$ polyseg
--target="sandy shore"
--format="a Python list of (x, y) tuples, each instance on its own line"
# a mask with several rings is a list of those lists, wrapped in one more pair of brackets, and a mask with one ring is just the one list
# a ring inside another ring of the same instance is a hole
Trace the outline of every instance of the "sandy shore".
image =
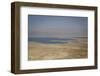
[(46, 44), (34, 42), (29, 42), (28, 45), (28, 60), (47, 60), (62, 59), (74, 59), (83, 58), (87, 58), (88, 51), (87, 50), (87, 38), (77, 38), (74, 40), (72, 40), (67, 43), (63, 44)]

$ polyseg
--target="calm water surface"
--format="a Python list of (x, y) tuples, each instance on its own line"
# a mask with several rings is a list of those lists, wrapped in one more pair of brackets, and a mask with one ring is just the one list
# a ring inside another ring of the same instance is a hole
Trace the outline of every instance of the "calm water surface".
[(72, 40), (74, 39), (66, 38), (45, 38), (47, 37), (43, 38), (44, 37), (40, 38), (28, 38), (29, 43), (30, 42), (34, 41), (33, 42), (45, 43), (50, 44), (62, 44), (66, 43), (71, 40)]

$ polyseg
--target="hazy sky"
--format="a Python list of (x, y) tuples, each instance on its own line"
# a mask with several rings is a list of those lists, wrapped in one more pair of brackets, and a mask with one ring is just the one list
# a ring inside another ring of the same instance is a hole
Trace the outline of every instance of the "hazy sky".
[(29, 15), (28, 18), (28, 33), (29, 37), (87, 37), (87, 30), (88, 28), (87, 29), (88, 23), (88, 18), (86, 17), (79, 17), (63, 16), (51, 16), (35, 15)]

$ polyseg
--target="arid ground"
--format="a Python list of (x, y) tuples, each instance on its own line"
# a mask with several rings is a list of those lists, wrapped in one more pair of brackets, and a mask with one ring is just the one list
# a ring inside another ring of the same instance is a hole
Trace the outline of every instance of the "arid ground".
[(48, 44), (36, 42), (32, 42), (32, 41), (28, 43), (28, 60), (47, 60), (62, 59), (72, 59), (87, 58), (88, 57), (87, 42), (87, 38), (74, 38), (74, 40), (72, 40), (66, 43), (62, 44)]

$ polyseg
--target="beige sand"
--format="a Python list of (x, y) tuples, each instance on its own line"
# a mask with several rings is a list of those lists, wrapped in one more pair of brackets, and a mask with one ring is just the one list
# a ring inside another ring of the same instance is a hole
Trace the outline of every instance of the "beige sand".
[(28, 60), (47, 60), (62, 59), (74, 59), (83, 58), (87, 58), (88, 51), (87, 50), (87, 38), (76, 38), (76, 39), (69, 42), (65, 44), (46, 44), (33, 42), (29, 42), (28, 47)]

